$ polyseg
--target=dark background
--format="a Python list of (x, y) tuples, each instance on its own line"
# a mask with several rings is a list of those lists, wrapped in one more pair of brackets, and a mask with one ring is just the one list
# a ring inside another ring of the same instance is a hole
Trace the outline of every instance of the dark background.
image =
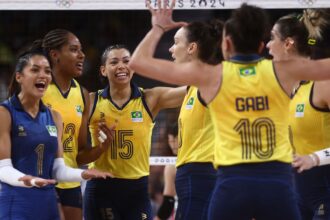
[[(7, 78), (11, 73), (13, 64), (17, 53), (22, 47), (26, 46), (35, 40), (43, 37), (50, 29), (61, 28), (67, 29), (76, 34), (81, 41), (86, 57), (86, 61), (83, 75), (78, 81), (90, 91), (94, 91), (102, 87), (99, 80), (99, 61), (103, 50), (108, 46), (114, 44), (126, 44), (133, 51), (136, 46), (150, 28), (150, 15), (148, 11), (144, 10), (130, 10), (112, 11), (107, 11), (0, 11), (0, 76)], [(202, 20), (208, 20), (214, 18), (219, 18), (224, 20), (229, 17), (231, 10), (178, 10), (174, 12), (174, 19), (187, 21)], [(155, 56), (170, 59), (168, 49), (171, 45), (175, 30), (165, 34), (163, 39), (160, 43)], [(299, 12), (302, 10), (284, 9), (269, 9), (269, 14), (273, 21), (280, 16), (293, 12)], [(137, 76), (133, 78), (141, 87), (151, 87), (156, 85), (160, 85), (160, 83)]]

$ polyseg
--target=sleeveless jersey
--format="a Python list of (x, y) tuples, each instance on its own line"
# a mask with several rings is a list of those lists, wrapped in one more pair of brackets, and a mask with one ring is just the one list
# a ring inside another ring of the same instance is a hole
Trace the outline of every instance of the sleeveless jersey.
[(154, 124), (151, 114), (145, 102), (143, 95), (143, 90), (132, 84), (132, 94), (130, 100), (120, 108), (112, 101), (109, 92), (109, 87), (98, 91), (95, 97), (94, 104), (89, 126), (92, 139), (92, 146), (97, 146), (99, 143), (97, 138), (98, 136), (98, 123), (103, 120), (109, 126), (116, 123), (115, 133), (114, 138), (108, 150), (101, 155), (97, 160), (90, 164), (90, 168), (96, 168), (103, 171), (107, 171), (113, 174), (116, 178), (131, 179), (137, 179), (141, 177), (149, 175), (149, 159), (151, 147), (151, 137)]
[(321, 109), (314, 106), (311, 101), (313, 96), (313, 82), (309, 82), (306, 84), (302, 84), (290, 103), (290, 126), (292, 133), (292, 143), (297, 154), (301, 155), (305, 155), (326, 148), (330, 146), (330, 111), (327, 109)]
[[(40, 101), (39, 114), (34, 118), (26, 112), (25, 112), (17, 96), (15, 95), (9, 99), (0, 104), (5, 107), (10, 113), (12, 121), (11, 132), (11, 157), (14, 168), (26, 174), (47, 179), (51, 179), (54, 160), (56, 158), (58, 150), (57, 129), (52, 117), (50, 110)], [(54, 187), (50, 185), (45, 187), (51, 188)]]
[[(62, 138), (63, 148), (63, 154), (64, 160), (66, 165), (70, 167), (77, 168), (78, 166), (76, 161), (76, 157), (78, 152), (78, 139), (82, 118), (82, 114), (84, 110), (84, 97), (82, 91), (82, 89), (77, 81), (72, 80), (71, 87), (67, 94), (63, 94), (55, 82), (51, 83), (48, 88), (42, 100), (48, 107), (58, 111), (61, 115), (64, 123), (63, 128), (63, 134)], [(77, 187), (81, 184), (77, 182), (66, 182), (64, 183), (59, 183), (56, 187), (64, 189)]]
[(197, 162), (209, 162), (213, 163), (214, 155), (214, 133), (212, 124), (209, 112), (209, 110), (202, 101), (197, 88), (195, 87), (189, 87), (180, 110), (179, 119), (179, 145), (176, 165), (177, 167), (184, 164), (188, 163)]
[(278, 82), (273, 69), (272, 61), (263, 59), (258, 56), (236, 56), (231, 61), (223, 62), (222, 81), (219, 91), (209, 106), (213, 123), (215, 127), (215, 163), (216, 167), (222, 165), (231, 165), (245, 163), (250, 163), (272, 161), (278, 161), (290, 163), (292, 160), (292, 149), (289, 141), (288, 126), (288, 115), (290, 98), (283, 90)]

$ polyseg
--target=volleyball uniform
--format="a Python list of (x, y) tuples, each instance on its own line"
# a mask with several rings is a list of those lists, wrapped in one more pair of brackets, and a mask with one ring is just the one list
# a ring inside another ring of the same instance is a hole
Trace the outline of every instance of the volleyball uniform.
[(212, 121), (215, 128), (215, 165), (218, 169), (218, 176), (209, 211), (209, 219), (261, 219), (274, 220), (283, 219), (292, 220), (299, 219), (299, 214), (293, 190), (291, 166), (292, 158), (292, 149), (289, 141), (288, 128), (288, 115), (290, 98), (283, 90), (277, 80), (273, 67), (272, 61), (264, 59), (256, 55), (240, 55), (234, 57), (229, 61), (223, 62), (222, 83), (218, 93), (209, 105)]
[(109, 126), (116, 123), (114, 138), (107, 151), (102, 154), (97, 160), (90, 164), (90, 168), (95, 168), (104, 171), (112, 173), (115, 178), (99, 179), (94, 179), (87, 182), (84, 201), (86, 206), (84, 213), (86, 220), (99, 219), (152, 219), (151, 208), (148, 192), (149, 159), (151, 147), (151, 137), (154, 124), (151, 113), (146, 105), (143, 90), (131, 83), (132, 93), (130, 99), (120, 108), (113, 102), (109, 93), (109, 87), (99, 91), (96, 94), (89, 126), (92, 139), (92, 146), (98, 146), (98, 122), (104, 122)]
[[(309, 82), (306, 84), (302, 84), (292, 100), (290, 106), (290, 125), (292, 132), (292, 143), (298, 155), (307, 155), (330, 146), (330, 111), (328, 108), (324, 109), (319, 108), (313, 105), (313, 82)], [(303, 219), (316, 219), (321, 220), (326, 219), (330, 219), (330, 171), (329, 173), (330, 165), (315, 167), (311, 170), (307, 170), (301, 173), (295, 172), (295, 184), (298, 197), (298, 202), (301, 213)]]
[[(57, 82), (52, 82), (49, 86), (42, 100), (48, 107), (55, 110), (61, 114), (63, 121), (63, 134), (62, 138), (63, 148), (63, 157), (66, 165), (73, 168), (77, 168), (78, 166), (76, 160), (78, 152), (78, 140), (79, 132), (82, 120), (82, 116), (85, 106), (85, 102), (84, 97), (81, 86), (79, 84), (76, 80), (72, 80), (70, 89), (67, 93), (63, 94), (56, 83)], [(62, 205), (80, 208), (82, 207), (82, 195), (79, 182), (61, 182), (56, 185), (60, 202)]]
[(191, 86), (188, 89), (181, 108), (179, 118), (179, 132), (178, 136), (179, 140), (179, 145), (176, 165), (177, 169), (176, 179), (175, 181), (178, 198), (178, 208), (176, 212), (176, 219), (187, 219), (191, 220), (198, 219), (202, 220), (207, 218), (207, 211), (214, 186), (216, 178), (216, 171), (213, 166), (214, 152), (214, 133), (208, 108), (204, 104), (196, 87)]
[[(47, 179), (51, 179), (54, 160), (56, 158), (58, 149), (57, 134), (57, 129), (53, 120), (50, 110), (40, 102), (39, 112), (35, 118), (25, 112), (17, 96), (15, 95), (1, 104), (10, 112), (12, 124), (11, 125), (11, 158), (14, 168), (25, 174)], [(56, 198), (55, 188), (52, 184), (41, 188), (34, 187), (30, 188), (12, 186), (6, 183), (0, 182), (0, 220), (7, 220), (18, 219), (33, 220), (37, 219), (50, 220), (59, 219), (59, 215)]]

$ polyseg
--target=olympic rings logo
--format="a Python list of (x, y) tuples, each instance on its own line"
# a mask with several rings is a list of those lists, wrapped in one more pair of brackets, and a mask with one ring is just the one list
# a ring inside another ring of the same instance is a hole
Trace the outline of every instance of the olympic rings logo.
[(312, 6), (317, 0), (298, 0), (298, 2), (302, 5)]
[(62, 7), (68, 8), (73, 4), (74, 0), (57, 0), (55, 1), (56, 5), (59, 5), (57, 6), (64, 8)]

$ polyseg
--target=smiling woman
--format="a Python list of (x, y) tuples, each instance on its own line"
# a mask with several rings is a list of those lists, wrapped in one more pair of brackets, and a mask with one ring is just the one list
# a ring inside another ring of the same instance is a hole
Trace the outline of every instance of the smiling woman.
[[(59, 112), (64, 121), (62, 144), (63, 142), (64, 161), (67, 166), (74, 168), (78, 167), (77, 157), (79, 149), (84, 149), (87, 144), (87, 121), (89, 102), (88, 91), (81, 86), (74, 78), (81, 76), (85, 58), (80, 41), (76, 35), (69, 31), (64, 29), (55, 29), (48, 32), (43, 39), (35, 41), (35, 46), (45, 51), (50, 60), (52, 71), (53, 81), (49, 86), (42, 101), (50, 108)], [(64, 215), (65, 219), (78, 220), (82, 220), (82, 195), (80, 187), (80, 182), (63, 182), (56, 185), (56, 188)], [(102, 153), (97, 146), (90, 156), (90, 160), (98, 156)], [(105, 128), (103, 130), (107, 137), (104, 143), (107, 143), (111, 136)], [(90, 162), (83, 159), (78, 162)]]
[(93, 145), (97, 146), (98, 142), (98, 124), (101, 123), (108, 125), (116, 124), (114, 137), (112, 142), (108, 145), (105, 152), (94, 162), (90, 166), (104, 171), (111, 172), (115, 178), (109, 178), (105, 180), (89, 181), (87, 183), (84, 200), (85, 203), (84, 216), (86, 220), (103, 219), (142, 219), (141, 218), (148, 220), (152, 219), (151, 208), (148, 192), (149, 160), (151, 145), (151, 138), (154, 125), (154, 119), (160, 110), (166, 108), (173, 108), (177, 107), (181, 104), (186, 91), (186, 87), (173, 88), (169, 87), (157, 87), (150, 89), (143, 89), (131, 82), (134, 73), (128, 66), (131, 55), (126, 46), (122, 45), (114, 45), (107, 48), (102, 55), (100, 71), (103, 77), (107, 79), (109, 86), (90, 95), (90, 102), (92, 103), (90, 121), (90, 130)]
[(70, 181), (70, 182), (97, 177), (107, 177), (109, 174), (93, 170), (85, 170), (68, 168), (64, 164), (62, 156), (62, 146), (60, 141), (62, 137), (62, 120), (60, 115), (46, 107), (41, 100), (52, 78), (50, 65), (45, 55), (40, 51), (30, 51), (19, 56), (13, 76), (10, 88), (10, 97), (0, 105), (0, 186), (1, 190), (0, 197), (0, 219), (4, 220), (15, 219), (33, 219), (56, 220), (60, 219), (58, 211), (57, 202), (54, 185), (56, 181)]

